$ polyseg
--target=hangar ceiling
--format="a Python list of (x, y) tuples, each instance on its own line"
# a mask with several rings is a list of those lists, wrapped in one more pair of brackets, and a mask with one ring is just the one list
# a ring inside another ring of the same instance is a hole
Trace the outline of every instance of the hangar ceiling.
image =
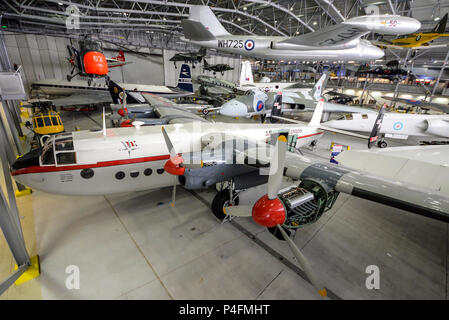
[[(382, 14), (398, 14), (415, 17), (421, 21), (425, 30), (431, 29), (435, 24), (435, 18), (443, 15), (449, 10), (449, 1), (441, 0), (292, 0), (271, 1), (267, 0), (236, 1), (228, 0), (140, 0), (134, 1), (126, 0), (4, 0), (0, 4), (3, 28), (13, 31), (64, 35), (74, 37), (86, 34), (95, 34), (104, 39), (126, 45), (132, 44), (137, 46), (166, 48), (182, 50), (195, 50), (197, 49), (179, 41), (182, 31), (180, 21), (188, 17), (189, 6), (197, 4), (209, 5), (229, 32), (236, 34), (249, 34), (294, 36), (320, 29), (328, 25), (341, 22), (350, 17), (362, 15), (367, 11), (377, 10)], [(75, 4), (80, 11), (80, 30), (67, 30), (65, 22), (69, 15), (68, 7)], [(431, 56), (435, 59), (444, 59), (447, 49), (433, 51)], [(387, 58), (395, 58), (395, 55), (387, 54)], [(426, 59), (426, 52), (421, 56)]]

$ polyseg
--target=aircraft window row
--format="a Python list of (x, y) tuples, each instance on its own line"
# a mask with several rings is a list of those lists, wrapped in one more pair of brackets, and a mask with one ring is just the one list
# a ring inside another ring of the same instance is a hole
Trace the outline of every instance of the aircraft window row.
[[(126, 175), (123, 171), (120, 171), (115, 174), (115, 178), (118, 180), (120, 180), (124, 179)], [(152, 175), (153, 171), (151, 168), (148, 168), (144, 170), (143, 173), (145, 176), (149, 176)], [(130, 175), (132, 178), (136, 178), (139, 176), (140, 172), (138, 171), (132, 171), (131, 170)], [(157, 169), (157, 173), (159, 174), (163, 174), (164, 173), (164, 169), (160, 168), (162, 169)]]
[(368, 115), (364, 114), (362, 114), (362, 119), (368, 119)]

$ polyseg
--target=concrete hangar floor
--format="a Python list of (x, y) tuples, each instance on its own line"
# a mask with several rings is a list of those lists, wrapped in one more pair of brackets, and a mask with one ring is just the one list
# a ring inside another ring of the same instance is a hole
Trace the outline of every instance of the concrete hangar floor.
[[(17, 198), (28, 249), (31, 256), (39, 253), (41, 264), (41, 276), (19, 286), (13, 286), (2, 295), (1, 299), (321, 299), (295, 262), (288, 246), (254, 223), (251, 218), (236, 218), (230, 223), (221, 223), (210, 213), (210, 203), (214, 195), (214, 190), (192, 193), (179, 187), (177, 191), (176, 209), (170, 208), (171, 188), (106, 196), (74, 197), (47, 194), (36, 190), (31, 195)], [(304, 226), (296, 235), (295, 242), (307, 257), (328, 290), (329, 299), (448, 299), (448, 224), (368, 201), (341, 194), (335, 206), (314, 224)], [(352, 149), (365, 148), (366, 142), (343, 136), (326, 133), (317, 146), (315, 152), (329, 159), (331, 141), (350, 145)], [(75, 124), (84, 130), (101, 123), (101, 115), (62, 112), (67, 131), (74, 129)], [(13, 271), (14, 262), (5, 241), (0, 238), (0, 277), (4, 278)], [(366, 288), (367, 266), (378, 265), (380, 272), (380, 290)], [(80, 274), (80, 289), (67, 289), (66, 282), (70, 272), (69, 266), (78, 266)], [(237, 121), (219, 118), (219, 121)], [(398, 145), (390, 141), (389, 146)]]

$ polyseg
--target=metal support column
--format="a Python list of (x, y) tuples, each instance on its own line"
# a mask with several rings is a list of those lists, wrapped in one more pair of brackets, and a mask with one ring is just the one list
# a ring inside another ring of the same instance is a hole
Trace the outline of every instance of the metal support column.
[[(9, 171), (8, 161), (5, 148), (8, 144), (7, 138), (4, 133), (5, 131), (2, 123), (0, 121), (0, 159), (2, 162), (3, 173), (5, 181), (7, 195), (5, 196), (2, 189), (0, 189), (0, 227), (2, 231), (18, 267), (17, 271), (0, 284), (0, 294), (7, 290), (28, 268), (32, 264), (28, 254), (24, 240), (12, 184), (12, 180)], [(7, 197), (9, 201), (9, 206), (8, 204)]]
[(430, 98), (430, 102), (432, 101), (439, 84), (440, 81), (445, 68), (449, 59), (449, 51), (448, 51), (441, 69), (438, 77), (435, 84)]

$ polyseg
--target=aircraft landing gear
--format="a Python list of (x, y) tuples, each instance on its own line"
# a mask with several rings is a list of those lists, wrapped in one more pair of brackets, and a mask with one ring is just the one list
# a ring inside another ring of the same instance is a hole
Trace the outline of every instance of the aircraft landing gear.
[[(223, 221), (227, 216), (223, 211), (224, 208), (228, 206), (237, 205), (239, 204), (239, 201), (238, 194), (232, 191), (231, 192), (229, 188), (227, 188), (218, 192), (215, 196), (212, 202), (211, 206), (213, 215), (221, 221)], [(232, 201), (230, 200), (231, 198), (232, 196)]]
[(378, 147), (381, 148), (386, 148), (387, 146), (387, 142), (384, 140), (380, 140), (378, 143)]

